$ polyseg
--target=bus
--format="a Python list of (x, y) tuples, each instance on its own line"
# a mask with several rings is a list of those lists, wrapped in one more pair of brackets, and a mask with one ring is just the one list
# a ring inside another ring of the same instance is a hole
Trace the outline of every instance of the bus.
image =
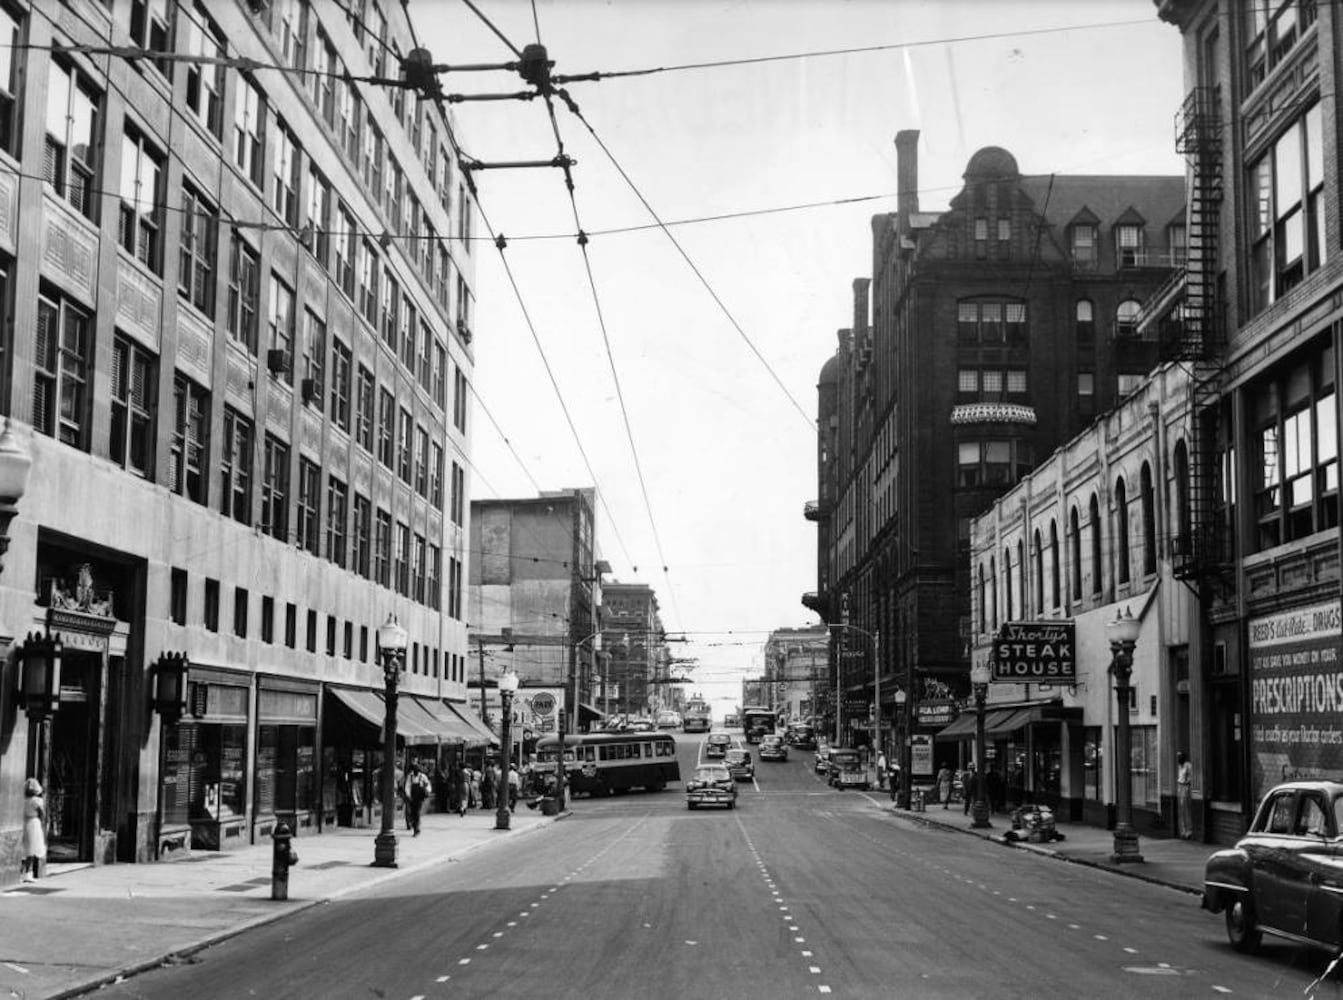
[(685, 733), (700, 732), (709, 732), (711, 728), (711, 710), (708, 702), (698, 698), (693, 698), (687, 702), (682, 718), (682, 728)]
[[(639, 787), (655, 792), (663, 791), (668, 783), (681, 781), (675, 741), (671, 734), (659, 732), (632, 732), (628, 733), (593, 733), (566, 736), (564, 740), (565, 776), (572, 794), (585, 793), (591, 796), (607, 795)], [(538, 740), (536, 774), (541, 781), (554, 774), (559, 754), (559, 736), (547, 735)]]
[(741, 711), (742, 727), (748, 743), (758, 743), (761, 736), (774, 733), (777, 719), (775, 711), (763, 706), (746, 706)]

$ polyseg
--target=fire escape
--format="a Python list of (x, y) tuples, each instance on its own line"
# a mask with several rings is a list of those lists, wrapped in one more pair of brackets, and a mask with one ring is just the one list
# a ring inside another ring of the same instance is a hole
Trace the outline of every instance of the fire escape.
[(1191, 165), (1187, 213), (1187, 261), (1184, 274), (1184, 298), (1165, 343), (1168, 355), (1188, 364), (1190, 373), (1190, 437), (1188, 443), (1187, 511), (1182, 512), (1172, 551), (1174, 576), (1196, 587), (1224, 579), (1231, 555), (1220, 492), (1222, 487), (1219, 463), (1222, 364), (1226, 343), (1225, 317), (1218, 286), (1219, 254), (1219, 225), (1223, 194), (1221, 95), (1218, 87), (1195, 87), (1182, 105), (1176, 121), (1176, 149)]

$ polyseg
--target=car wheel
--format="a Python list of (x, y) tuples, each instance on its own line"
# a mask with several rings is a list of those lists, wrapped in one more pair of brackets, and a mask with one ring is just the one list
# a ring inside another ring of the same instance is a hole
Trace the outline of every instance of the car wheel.
[(692, 801), (687, 801), (687, 810), (694, 810), (696, 807), (696, 803)]
[(1257, 949), (1263, 936), (1256, 925), (1253, 904), (1245, 894), (1239, 894), (1228, 903), (1225, 912), (1226, 930), (1229, 942), (1237, 952), (1250, 953)]
[(727, 807), (729, 810), (734, 809), (736, 804), (735, 800), (729, 800), (727, 803)]

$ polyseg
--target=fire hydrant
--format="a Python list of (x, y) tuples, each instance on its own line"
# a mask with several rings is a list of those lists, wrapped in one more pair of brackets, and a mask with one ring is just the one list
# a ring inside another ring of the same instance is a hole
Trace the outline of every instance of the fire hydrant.
[(277, 824), (272, 833), (273, 843), (271, 900), (288, 900), (289, 868), (300, 860), (292, 845), (293, 834), (287, 824), (282, 822)]

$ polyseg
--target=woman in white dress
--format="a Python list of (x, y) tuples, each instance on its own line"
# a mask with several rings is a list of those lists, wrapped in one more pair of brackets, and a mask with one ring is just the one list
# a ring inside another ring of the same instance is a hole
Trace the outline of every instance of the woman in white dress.
[(42, 787), (36, 778), (29, 777), (25, 782), (24, 795), (23, 858), (21, 864), (21, 880), (32, 881), (38, 879), (47, 851), (44, 825), (46, 810)]

